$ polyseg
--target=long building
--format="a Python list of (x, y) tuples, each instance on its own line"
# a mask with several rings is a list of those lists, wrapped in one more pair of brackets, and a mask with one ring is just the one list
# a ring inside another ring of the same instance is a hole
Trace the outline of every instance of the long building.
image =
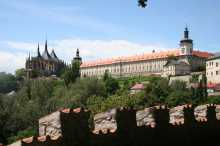
[(125, 57), (119, 57), (111, 59), (106, 59), (91, 61), (83, 62), (81, 66), (81, 75), (84, 76), (94, 76), (98, 77), (103, 76), (106, 71), (107, 71), (113, 76), (117, 77), (122, 76), (145, 75), (149, 75), (156, 74), (161, 75), (163, 71), (165, 65), (170, 57), (173, 56), (177, 58), (178, 60), (186, 63), (190, 65), (190, 71), (196, 71), (200, 68), (205, 66), (206, 62), (206, 59), (212, 55), (211, 53), (199, 51), (195, 51), (193, 47), (193, 41), (189, 36), (189, 31), (187, 27), (186, 26), (184, 33), (184, 37), (180, 41), (179, 47), (175, 49), (173, 49), (166, 51), (162, 51), (158, 52), (154, 51), (150, 53), (146, 53), (141, 55), (137, 55)]

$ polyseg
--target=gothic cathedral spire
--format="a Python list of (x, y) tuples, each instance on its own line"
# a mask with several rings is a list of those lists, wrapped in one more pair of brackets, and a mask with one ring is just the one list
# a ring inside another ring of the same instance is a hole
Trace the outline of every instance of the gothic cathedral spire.
[(48, 47), (47, 43), (47, 39), (46, 38), (45, 45), (45, 51), (48, 52), (48, 50), (47, 47), (48, 49), (47, 45)]
[(39, 44), (38, 42), (37, 53), (37, 57), (41, 57)]

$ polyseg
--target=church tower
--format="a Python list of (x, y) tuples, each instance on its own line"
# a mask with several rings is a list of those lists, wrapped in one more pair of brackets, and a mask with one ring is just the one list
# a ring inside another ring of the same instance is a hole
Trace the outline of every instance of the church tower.
[(181, 53), (179, 54), (184, 55), (191, 55), (193, 51), (193, 40), (189, 38), (189, 31), (187, 27), (186, 26), (184, 33), (184, 37), (180, 42), (180, 49)]
[(79, 54), (79, 49), (77, 47), (76, 55), (73, 60), (76, 61), (80, 62), (80, 65), (82, 63), (82, 59)]

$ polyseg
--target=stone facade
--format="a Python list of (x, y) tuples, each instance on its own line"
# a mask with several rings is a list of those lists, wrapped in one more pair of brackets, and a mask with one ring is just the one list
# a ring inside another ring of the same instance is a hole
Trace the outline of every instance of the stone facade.
[(94, 76), (99, 77), (104, 75), (105, 71), (107, 71), (113, 76), (119, 77), (120, 76), (146, 75), (157, 74), (161, 75), (162, 71), (163, 73), (164, 66), (167, 62), (169, 57), (171, 56), (175, 56), (179, 60), (185, 62), (190, 65), (190, 71), (195, 71), (200, 67), (205, 65), (205, 63), (206, 59), (212, 54), (205, 52), (197, 51), (193, 50), (193, 42), (189, 37), (189, 32), (187, 28), (186, 29), (184, 33), (184, 38), (180, 41), (180, 45), (179, 48), (168, 51), (157, 52), (153, 51), (152, 53), (146, 53), (142, 55), (139, 55), (127, 57), (120, 57), (112, 59), (106, 59), (94, 61), (83, 62), (81, 66), (81, 75), (84, 76)]
[[(170, 109), (163, 105), (143, 109), (138, 111), (130, 108), (120, 108), (114, 109), (95, 115), (92, 122), (90, 119), (90, 112), (87, 111), (80, 108), (76, 109), (63, 109), (44, 117), (39, 120), (39, 126), (41, 135), (22, 139), (10, 145), (11, 146), (86, 146), (101, 146), (105, 145), (110, 146), (120, 145), (125, 146), (134, 146), (147, 145), (156, 146), (169, 145), (174, 146), (178, 145), (182, 146), (201, 145), (208, 146), (212, 145), (216, 146), (220, 144), (218, 140), (220, 127), (219, 115), (220, 109), (219, 105), (205, 105), (194, 107), (191, 105), (184, 105)], [(93, 126), (89, 126), (89, 121), (93, 123)], [(49, 128), (50, 133), (45, 126)], [(52, 132), (52, 130), (61, 132)], [(57, 137), (53, 134), (57, 133)]]
[(185, 62), (177, 60), (168, 60), (166, 64), (164, 66), (163, 71), (163, 75), (164, 77), (173, 76), (185, 75), (190, 74), (191, 70), (190, 69), (190, 65)]
[(207, 83), (209, 83), (220, 84), (220, 56), (215, 56), (217, 57), (213, 57), (207, 60), (206, 65), (206, 69)]

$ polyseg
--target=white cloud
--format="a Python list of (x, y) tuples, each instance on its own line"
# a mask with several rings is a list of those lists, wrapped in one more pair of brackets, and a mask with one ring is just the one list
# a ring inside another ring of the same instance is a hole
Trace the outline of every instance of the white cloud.
[(2, 42), (0, 43), (10, 47), (11, 48), (22, 51), (28, 51), (32, 50), (37, 47), (37, 44), (24, 42), (20, 42), (8, 41), (4, 41), (6, 42)]
[[(153, 49), (158, 50), (162, 50), (166, 49), (163, 46), (159, 45), (150, 45), (140, 44), (124, 40), (112, 40), (108, 41), (104, 40), (92, 40), (72, 39), (66, 39), (60, 41), (56, 40), (52, 42), (53, 45), (55, 49), (58, 54), (62, 54), (64, 56), (69, 56), (72, 58), (75, 52), (76, 48), (80, 49), (81, 56), (82, 56), (84, 60), (99, 59), (101, 58), (121, 56), (126, 56), (130, 55), (139, 54), (152, 51)], [(69, 57), (68, 60), (70, 59)]]
[(0, 51), (0, 72), (3, 71), (11, 73), (15, 73), (14, 72), (17, 68), (21, 68), (24, 67), (25, 59), (25, 55), (21, 53), (12, 53), (8, 52)]
[[(50, 52), (53, 47), (55, 51), (58, 57), (59, 57), (65, 61), (70, 62), (73, 57), (75, 56), (76, 48), (80, 48), (80, 54), (83, 60), (90, 60), (108, 58), (119, 56), (126, 56), (145, 53), (147, 52), (151, 52), (153, 49), (157, 51), (167, 49), (161, 45), (155, 45), (141, 44), (128, 41), (124, 40), (97, 40), (75, 39), (64, 39), (62, 40), (52, 40), (48, 41), (48, 45), (49, 49)], [(7, 48), (14, 49), (16, 50), (15, 53), (7, 52), (0, 51), (0, 71), (14, 72), (17, 68), (19, 68), (24, 67), (25, 59), (30, 51), (32, 55), (36, 55), (37, 43), (6, 41), (8, 42), (3, 42), (6, 44)], [(40, 48), (41, 52), (42, 53), (44, 49), (44, 44), (40, 44)]]

